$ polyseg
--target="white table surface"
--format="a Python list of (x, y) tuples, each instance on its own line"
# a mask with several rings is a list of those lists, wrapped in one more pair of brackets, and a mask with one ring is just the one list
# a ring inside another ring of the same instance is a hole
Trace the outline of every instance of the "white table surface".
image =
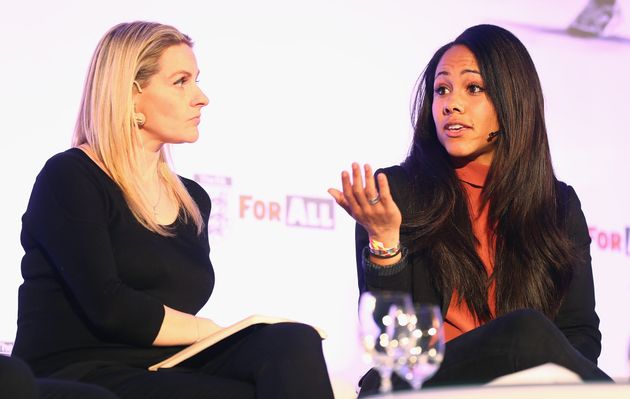
[(533, 385), (498, 386), (468, 386), (444, 388), (430, 388), (416, 392), (403, 392), (384, 395), (370, 396), (370, 398), (387, 399), (482, 399), (601, 399), (630, 399), (630, 383), (581, 383), (575, 384)]

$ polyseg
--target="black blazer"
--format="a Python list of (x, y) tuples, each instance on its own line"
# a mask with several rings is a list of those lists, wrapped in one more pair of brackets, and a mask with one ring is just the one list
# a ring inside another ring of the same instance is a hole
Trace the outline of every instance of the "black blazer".
[[(576, 245), (580, 261), (575, 266), (574, 275), (557, 315), (553, 322), (563, 333), (574, 347), (595, 364), (601, 351), (601, 334), (599, 330), (599, 319), (595, 311), (594, 289), (591, 265), (589, 232), (578, 197), (571, 186), (558, 181), (559, 210), (569, 237)], [(404, 254), (402, 261), (393, 267), (383, 268), (370, 264), (366, 249), (368, 242), (367, 232), (357, 223), (355, 234), (357, 268), (359, 289), (361, 293), (367, 290), (389, 290), (410, 292), (415, 303), (431, 303), (439, 305), (445, 315), (453, 292), (440, 292), (431, 282), (430, 272), (421, 254)], [(405, 170), (400, 165), (379, 170), (387, 175), (389, 186), (394, 200), (405, 217), (405, 213), (408, 209), (411, 181)]]

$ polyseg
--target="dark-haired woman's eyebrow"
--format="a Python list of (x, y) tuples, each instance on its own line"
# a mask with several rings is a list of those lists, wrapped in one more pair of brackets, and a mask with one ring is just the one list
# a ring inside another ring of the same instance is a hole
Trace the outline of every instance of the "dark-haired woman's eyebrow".
[[(479, 75), (481, 75), (481, 74), (478, 70), (470, 69), (465, 69), (460, 72), (460, 75), (463, 75), (467, 73), (471, 73)], [(451, 74), (447, 71), (445, 70), (441, 71), (440, 71), (435, 74), (435, 78), (442, 75), (444, 76), (448, 76)]]

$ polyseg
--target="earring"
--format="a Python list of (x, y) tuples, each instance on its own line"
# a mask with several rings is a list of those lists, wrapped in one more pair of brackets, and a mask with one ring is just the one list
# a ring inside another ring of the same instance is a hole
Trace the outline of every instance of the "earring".
[(146, 122), (146, 116), (142, 113), (134, 113), (134, 119), (136, 123), (139, 128), (142, 128), (143, 126)]

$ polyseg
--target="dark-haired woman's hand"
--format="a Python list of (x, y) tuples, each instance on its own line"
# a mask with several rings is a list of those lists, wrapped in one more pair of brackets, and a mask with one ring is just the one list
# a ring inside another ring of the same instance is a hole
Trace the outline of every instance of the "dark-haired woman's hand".
[(379, 189), (377, 191), (376, 182), (370, 165), (364, 165), (365, 175), (365, 186), (359, 164), (352, 163), (352, 178), (346, 170), (341, 173), (342, 191), (332, 188), (327, 191), (343, 209), (360, 224), (366, 229), (370, 238), (381, 242), (387, 247), (393, 247), (398, 244), (400, 227), (402, 219), (400, 211), (390, 193), (387, 177), (382, 172), (377, 175)]

